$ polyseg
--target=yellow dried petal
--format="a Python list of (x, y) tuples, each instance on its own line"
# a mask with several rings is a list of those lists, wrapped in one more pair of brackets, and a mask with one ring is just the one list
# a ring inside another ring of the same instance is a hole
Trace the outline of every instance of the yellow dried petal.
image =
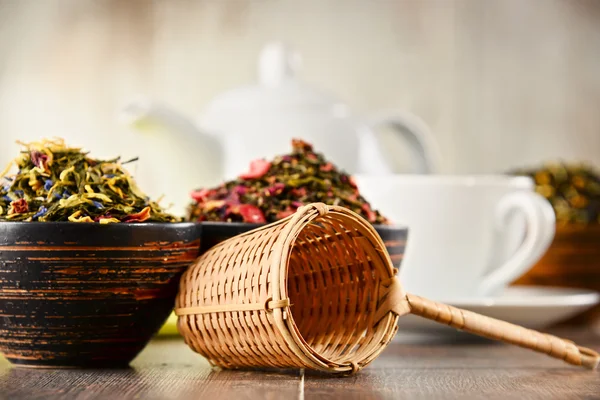
[(100, 224), (106, 224), (115, 223), (119, 223), (120, 221), (118, 219), (114, 218), (101, 218), (99, 221)]
[(78, 210), (70, 216), (68, 218), (69, 221), (72, 222), (95, 222), (88, 216), (81, 216), (81, 210)]
[(550, 199), (555, 193), (555, 188), (550, 185), (545, 184), (536, 187), (536, 192), (548, 199)]
[(46, 170), (45, 170), (42, 168), (35, 166), (37, 167), (32, 168), (32, 171), (37, 171), (40, 175), (49, 176), (49, 175)]
[(588, 203), (588, 199), (585, 197), (581, 195), (577, 195), (568, 200), (572, 206), (576, 208), (582, 208), (586, 207)]
[(104, 174), (106, 174), (112, 172), (116, 172), (120, 170), (120, 166), (118, 164), (114, 163), (104, 163), (101, 165), (101, 169)]
[(550, 184), (551, 182), (551, 177), (549, 173), (545, 171), (538, 171), (535, 175), (535, 179), (536, 183), (541, 184)]
[[(64, 139), (60, 138), (54, 138), (52, 139), (43, 139), (42, 141), (25, 143), (27, 142), (17, 141), (17, 143), (24, 147), (26, 147), (29, 151), (34, 150), (43, 151), (47, 148), (50, 152), (62, 151), (68, 148), (65, 144)], [(69, 147), (70, 150), (79, 151), (81, 148), (75, 148)]]
[(31, 188), (35, 191), (36, 191), (42, 186), (43, 186), (38, 180), (38, 175), (35, 173), (37, 172), (35, 168), (29, 172), (29, 179), (28, 183)]
[(575, 188), (580, 189), (584, 189), (586, 186), (586, 182), (587, 182), (585, 178), (581, 176), (574, 176), (572, 179), (572, 183)]
[(112, 201), (107, 195), (100, 193), (87, 193), (81, 196), (84, 198), (89, 199), (98, 199), (108, 203), (111, 203)]
[(124, 198), (125, 197), (123, 191), (118, 187), (110, 183), (108, 185), (114, 192), (118, 194), (120, 198)]
[(65, 181), (68, 174), (72, 172), (74, 172), (74, 166), (72, 166), (62, 171), (59, 177), (59, 178), (61, 181)]
[(79, 210), (75, 212), (70, 216), (69, 215), (69, 220), (71, 220), (71, 218), (76, 218), (80, 216), (81, 214), (81, 210)]
[(211, 200), (204, 203), (203, 204), (203, 209), (207, 211), (210, 211), (214, 209), (222, 207), (225, 203), (225, 201), (223, 200)]
[(3, 177), (9, 172), (13, 165), (14, 164), (14, 160), (13, 160), (8, 163), (8, 164), (5, 168), (0, 175), (0, 177)]
[(43, 184), (41, 182), (37, 181), (32, 185), (31, 184), (32, 189), (37, 192), (38, 191), (43, 187)]
[(56, 188), (56, 184), (54, 184), (50, 189), (48, 192), (47, 197), (46, 196), (47, 201), (50, 201), (53, 195), (54, 189)]
[[(48, 157), (46, 163), (47, 166), (51, 166), (53, 162), (54, 158), (54, 154), (47, 148), (42, 149), (42, 150), (47, 156)], [(48, 172), (47, 170), (46, 172)]]
[(91, 223), (95, 222), (88, 216), (84, 216), (86, 217), (81, 217), (77, 219), (73, 220), (69, 220), (72, 222), (85, 223)]

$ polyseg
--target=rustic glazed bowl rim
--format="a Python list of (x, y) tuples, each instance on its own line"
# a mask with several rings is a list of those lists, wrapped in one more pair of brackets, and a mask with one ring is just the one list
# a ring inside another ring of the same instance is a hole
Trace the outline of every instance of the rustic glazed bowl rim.
[(122, 227), (158, 227), (163, 228), (167, 226), (180, 227), (191, 227), (200, 224), (199, 222), (192, 222), (188, 221), (180, 222), (152, 222), (148, 223), (142, 222), (135, 223), (125, 222), (107, 224), (93, 223), (87, 223), (64, 221), (41, 222), (39, 221), (0, 221), (0, 225), (5, 225), (40, 226), (80, 226), (86, 227), (93, 226), (100, 226), (104, 229), (111, 227), (110, 229), (114, 229), (119, 226)]

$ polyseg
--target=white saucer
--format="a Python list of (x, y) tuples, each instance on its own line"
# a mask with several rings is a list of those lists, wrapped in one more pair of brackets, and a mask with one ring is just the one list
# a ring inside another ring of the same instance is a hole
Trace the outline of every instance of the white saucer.
[[(588, 290), (564, 288), (523, 286), (508, 287), (502, 295), (487, 298), (473, 299), (439, 300), (447, 304), (491, 317), (527, 327), (533, 329), (542, 329), (572, 317), (600, 303), (600, 293)], [(440, 335), (465, 334), (455, 329), (414, 315), (407, 315), (399, 318), (399, 329), (396, 337), (401, 339), (403, 335), (417, 334)]]

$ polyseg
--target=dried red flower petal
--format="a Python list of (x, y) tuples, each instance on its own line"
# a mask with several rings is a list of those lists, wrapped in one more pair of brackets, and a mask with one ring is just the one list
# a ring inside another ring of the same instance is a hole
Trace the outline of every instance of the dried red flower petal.
[(292, 194), (297, 197), (303, 197), (307, 195), (307, 191), (305, 187), (301, 187), (299, 188), (295, 188), (292, 190)]
[(333, 170), (333, 168), (334, 168), (332, 163), (329, 162), (325, 164), (320, 166), (320, 170), (324, 172), (329, 172)]
[(271, 166), (270, 162), (263, 159), (259, 159), (251, 162), (250, 165), (250, 171), (244, 174), (240, 175), (240, 179), (254, 179), (259, 178), (263, 176), (267, 173)]
[(48, 155), (42, 152), (35, 150), (30, 152), (30, 155), (32, 163), (37, 167), (42, 168), (45, 172), (47, 169), (47, 163)]
[(22, 199), (15, 200), (10, 203), (10, 207), (8, 213), (9, 214), (19, 214), (29, 212), (28, 203), (25, 199), (21, 198)]
[(292, 139), (292, 147), (295, 152), (305, 152), (309, 153), (313, 151), (313, 146), (310, 144), (300, 139)]
[(248, 189), (245, 186), (241, 185), (237, 185), (233, 190), (236, 194), (241, 195), (242, 195), (246, 194)]
[(215, 194), (217, 193), (217, 191), (213, 189), (201, 189), (199, 190), (193, 191), (190, 195), (196, 202), (201, 203), (205, 202), (207, 200)]
[(271, 196), (277, 195), (282, 193), (285, 188), (285, 184), (281, 183), (275, 183), (274, 185), (269, 187), (266, 189), (266, 193), (267, 193)]
[(357, 188), (357, 184), (353, 176), (350, 176), (349, 178), (349, 182), (352, 187)]
[(242, 204), (236, 207), (242, 217), (244, 222), (253, 223), (265, 223), (267, 222), (262, 211), (257, 207), (253, 205), (247, 204)]
[(240, 198), (239, 194), (238, 194), (234, 192), (231, 193), (225, 197), (224, 202), (229, 205), (238, 205), (242, 203), (240, 199)]
[(135, 214), (132, 214), (128, 215), (124, 222), (142, 222), (148, 220), (150, 217), (151, 210), (149, 206), (147, 206), (139, 212)]
[(190, 195), (197, 203), (203, 202), (208, 198), (211, 193), (211, 192), (215, 192), (214, 190), (212, 191), (208, 189), (199, 189), (201, 190), (193, 191)]
[[(351, 208), (373, 223), (383, 223), (386, 219), (370, 207), (362, 208), (362, 204), (367, 202), (360, 195), (353, 178), (336, 167), (333, 163), (329, 162), (320, 154), (314, 152), (311, 145), (297, 138), (293, 143), (293, 153), (275, 157), (271, 164), (263, 159), (252, 163), (249, 174), (242, 175), (239, 179), (226, 182), (215, 188), (213, 193), (202, 203), (190, 207), (189, 220), (205, 219), (210, 221), (249, 222), (273, 222), (289, 215), (303, 205), (313, 202), (318, 202)], [(227, 203), (221, 208), (207, 208), (205, 204), (211, 200), (223, 200)], [(241, 204), (253, 205), (252, 208), (240, 209)]]
[(369, 222), (375, 222), (377, 218), (377, 216), (375, 212), (371, 210), (369, 204), (365, 203), (361, 206), (361, 208), (365, 213)]

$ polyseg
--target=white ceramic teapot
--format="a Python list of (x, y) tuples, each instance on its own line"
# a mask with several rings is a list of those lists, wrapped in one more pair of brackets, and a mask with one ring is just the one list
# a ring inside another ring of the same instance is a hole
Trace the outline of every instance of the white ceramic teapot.
[[(203, 185), (234, 178), (247, 170), (250, 161), (259, 158), (268, 158), (291, 151), (291, 138), (300, 138), (314, 145), (315, 150), (322, 153), (335, 164), (350, 173), (374, 174), (378, 175), (397, 172), (389, 165), (390, 155), (384, 154), (374, 128), (385, 125), (394, 128), (415, 154), (414, 173), (431, 173), (438, 169), (439, 157), (436, 144), (426, 124), (414, 115), (401, 113), (369, 119), (352, 115), (344, 104), (306, 85), (295, 77), (299, 64), (299, 56), (281, 43), (273, 42), (264, 47), (258, 60), (259, 84), (241, 87), (218, 96), (207, 107), (199, 119), (195, 122), (161, 104), (144, 99), (136, 99), (125, 106), (120, 113), (125, 121), (138, 128), (161, 125), (171, 137), (163, 139), (161, 151), (173, 152), (172, 162), (186, 158), (178, 153), (195, 149), (195, 161), (197, 168), (205, 170), (201, 181), (188, 182), (188, 190)], [(165, 187), (164, 192), (174, 194), (171, 190)], [(176, 203), (188, 199), (173, 199)]]

